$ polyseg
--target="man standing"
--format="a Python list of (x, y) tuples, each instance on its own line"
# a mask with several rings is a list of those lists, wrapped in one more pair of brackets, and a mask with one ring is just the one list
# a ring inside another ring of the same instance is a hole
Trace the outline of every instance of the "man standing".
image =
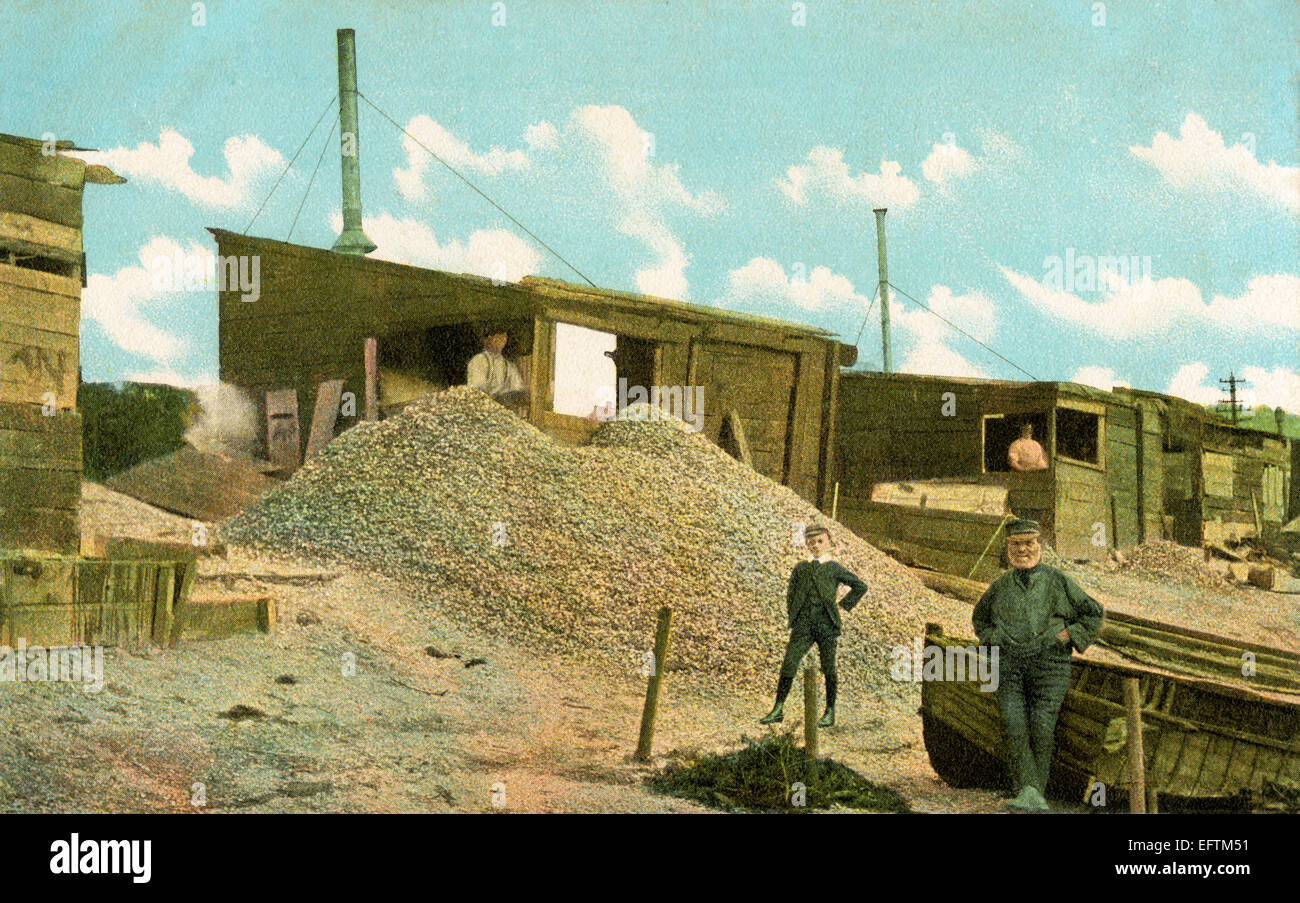
[(1049, 808), (1043, 795), (1050, 769), (1057, 716), (1070, 683), (1072, 648), (1082, 653), (1093, 641), (1102, 623), (1103, 609), (1066, 574), (1040, 561), (1039, 526), (1034, 520), (1016, 519), (1007, 525), (1007, 553), (1013, 568), (995, 580), (973, 609), (973, 625), (982, 647), (999, 646), (997, 694), (1005, 741), (1008, 767), (1017, 795), (1006, 805), (1017, 810), (1044, 811)]
[(485, 328), (482, 335), (483, 351), (470, 360), (467, 367), (467, 386), (480, 390), (508, 407), (514, 408), (527, 400), (527, 394), (524, 390), (522, 378), (517, 366), (502, 355), (508, 340), (508, 333), (504, 328), (493, 325)]
[(1020, 438), (1013, 442), (1008, 449), (1008, 464), (1014, 471), (1032, 471), (1048, 469), (1048, 462), (1043, 447), (1033, 437), (1033, 427), (1031, 423), (1026, 423), (1021, 427)]
[(840, 583), (849, 586), (850, 590), (839, 604), (847, 611), (854, 607), (866, 591), (867, 585), (851, 572), (830, 558), (831, 535), (825, 527), (813, 526), (805, 529), (805, 543), (813, 559), (796, 565), (790, 576), (787, 591), (787, 615), (791, 632), (779, 677), (774, 708), (759, 723), (770, 724), (783, 720), (783, 704), (791, 689), (799, 664), (812, 645), (816, 643), (826, 686), (826, 710), (817, 725), (825, 727), (834, 725), (837, 692), (836, 647), (842, 624), (837, 604), (837, 595)]

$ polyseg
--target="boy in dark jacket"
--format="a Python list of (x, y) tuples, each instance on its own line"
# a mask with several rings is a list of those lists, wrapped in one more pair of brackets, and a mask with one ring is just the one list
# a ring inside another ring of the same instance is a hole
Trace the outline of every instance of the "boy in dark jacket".
[(851, 572), (830, 558), (830, 532), (824, 527), (814, 526), (805, 529), (805, 540), (812, 559), (796, 565), (790, 576), (787, 593), (787, 614), (791, 632), (778, 680), (775, 706), (759, 723), (770, 724), (783, 720), (783, 704), (791, 688), (800, 663), (812, 645), (816, 643), (826, 686), (826, 711), (817, 724), (824, 727), (834, 725), (837, 689), (836, 646), (841, 630), (841, 619), (837, 604), (837, 594), (840, 583), (849, 586), (850, 590), (839, 604), (847, 611), (854, 607), (866, 591), (867, 585)]

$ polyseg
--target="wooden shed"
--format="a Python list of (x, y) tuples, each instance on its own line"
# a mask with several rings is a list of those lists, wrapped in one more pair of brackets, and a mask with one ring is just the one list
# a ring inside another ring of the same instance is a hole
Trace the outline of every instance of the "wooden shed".
[[(557, 410), (555, 388), (565, 364), (562, 333), (573, 328), (592, 330), (608, 338), (616, 356), (610, 384), (597, 387), (612, 394), (621, 379), (627, 386), (660, 387), (664, 395), (703, 386), (703, 431), (707, 437), (812, 503), (827, 506), (833, 480), (835, 415), (840, 366), (853, 364), (857, 351), (822, 330), (708, 307), (532, 277), (512, 283), (421, 268), (213, 229), (221, 267), (236, 259), (257, 259), (261, 280), (256, 300), (241, 300), (248, 293), (231, 283), (219, 292), (220, 379), (249, 391), (259, 408), (259, 429), (266, 440), (266, 393), (291, 389), (299, 412), (312, 412), (320, 383), (339, 379), (356, 400), (364, 395), (366, 339), (377, 338), (381, 401), (386, 407), (426, 390), (464, 383), (468, 360), (482, 349), (475, 331), (487, 322), (504, 324), (510, 338), (505, 353), (519, 365), (528, 396), (526, 416), (534, 425), (564, 442), (581, 443), (599, 424), (578, 412)], [(353, 424), (345, 408), (336, 428)], [(298, 448), (305, 449), (308, 430), (299, 430)], [(359, 401), (350, 413), (362, 414)]]
[(1143, 390), (1116, 388), (1116, 395), (1130, 398), (1150, 409), (1159, 423), (1163, 455), (1163, 504), (1172, 539), (1185, 544), (1219, 543), (1257, 536), (1269, 545), (1276, 541), (1282, 525), (1297, 513), (1291, 501), (1292, 441), (1281, 435), (1235, 425), (1186, 400)]
[[(1001, 542), (997, 531), (1007, 512), (1039, 520), (1046, 540), (1066, 557), (1101, 558), (1113, 548), (1124, 548), (1166, 536), (1199, 544), (1200, 532), (1175, 530), (1165, 519), (1184, 471), (1172, 471), (1166, 447), (1180, 427), (1171, 427), (1171, 410), (1189, 418), (1194, 405), (1154, 393), (1101, 390), (1069, 382), (1019, 382), (904, 374), (846, 373), (841, 377), (837, 451), (841, 520), (861, 535), (918, 562), (951, 572), (991, 579), (1000, 569)], [(1045, 451), (1048, 465), (1044, 470), (1018, 472), (1008, 465), (1007, 450), (1026, 424)]]
[(0, 549), (22, 548), (75, 553), (79, 546), (78, 510), (82, 464), (80, 419), (76, 409), (79, 368), (79, 329), (80, 293), (85, 278), (81, 201), (84, 182), (114, 183), (124, 181), (102, 166), (91, 166), (60, 153), (74, 148), (71, 142), (47, 142), (0, 134)]
[[(837, 450), (841, 520), (865, 537), (917, 561), (945, 570), (991, 578), (999, 568), (1000, 543), (993, 540), (1006, 512), (1039, 520), (1046, 538), (1066, 557), (1102, 557), (1110, 551), (1165, 537), (1191, 546), (1258, 535), (1270, 541), (1289, 517), (1291, 448), (1285, 438), (1229, 424), (1190, 401), (1158, 393), (1119, 387), (1110, 392), (1072, 383), (998, 381), (903, 374), (847, 373), (841, 378)], [(1027, 423), (1046, 452), (1048, 468), (1036, 471), (1014, 471), (1007, 462), (1008, 447)]]

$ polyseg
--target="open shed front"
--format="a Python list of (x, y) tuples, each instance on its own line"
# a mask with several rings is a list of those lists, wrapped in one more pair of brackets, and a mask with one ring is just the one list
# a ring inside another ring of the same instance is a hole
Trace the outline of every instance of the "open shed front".
[(480, 332), (487, 323), (503, 325), (509, 338), (504, 354), (518, 366), (528, 398), (520, 414), (558, 440), (579, 443), (626, 404), (654, 400), (738, 458), (822, 508), (830, 508), (839, 367), (852, 364), (856, 351), (822, 330), (717, 309), (531, 277), (512, 283), (446, 273), (212, 229), (220, 257), (257, 257), (262, 281), (255, 301), (236, 285), (219, 290), (220, 379), (247, 390), (257, 406), (261, 439), (267, 438), (267, 393), (285, 390), (302, 418), (297, 445), (304, 452), (319, 384), (342, 380), (345, 402), (333, 432), (345, 429), (364, 415), (366, 339), (376, 338), (379, 408), (390, 413), (422, 394), (466, 382), (466, 365), (481, 349)]
[[(1011, 514), (1039, 521), (1045, 540), (1066, 557), (1104, 557), (1111, 548), (1138, 544), (1159, 521), (1159, 445), (1159, 422), (1143, 415), (1136, 404), (1103, 391), (1068, 383), (1025, 383), (898, 374), (850, 373), (841, 377), (838, 457), (841, 519), (859, 534), (919, 564), (962, 575), (989, 579), (1003, 569), (1001, 523)], [(1027, 427), (1044, 452), (1047, 468), (1024, 471), (1012, 469), (1007, 452)]]

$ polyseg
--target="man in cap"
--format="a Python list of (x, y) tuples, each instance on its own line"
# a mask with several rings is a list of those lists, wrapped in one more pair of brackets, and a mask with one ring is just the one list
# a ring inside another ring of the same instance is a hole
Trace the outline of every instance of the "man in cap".
[(1103, 619), (1103, 608), (1062, 571), (1040, 562), (1039, 525), (1033, 520), (1016, 519), (1007, 524), (1007, 552), (1012, 567), (993, 582), (975, 606), (972, 623), (982, 647), (998, 646), (998, 696), (1009, 770), (1017, 795), (1007, 803), (1009, 808), (1025, 811), (1044, 811), (1049, 808), (1043, 795), (1050, 769), (1057, 716), (1070, 684), (1072, 649), (1082, 652), (1094, 641)]
[(467, 367), (467, 385), (471, 388), (477, 388), (513, 410), (527, 403), (527, 393), (524, 389), (522, 377), (517, 366), (502, 354), (508, 341), (508, 332), (503, 326), (492, 324), (483, 328), (481, 332), (483, 351), (470, 360)]
[(787, 587), (787, 615), (791, 632), (779, 677), (774, 707), (759, 723), (770, 724), (783, 720), (783, 704), (791, 689), (800, 663), (815, 642), (826, 686), (826, 710), (817, 725), (825, 727), (834, 725), (837, 693), (836, 646), (842, 623), (836, 602), (840, 584), (848, 585), (849, 591), (839, 603), (846, 611), (851, 610), (865, 594), (867, 587), (863, 581), (830, 557), (831, 539), (827, 527), (809, 526), (804, 530), (805, 544), (813, 559), (798, 563), (792, 571)]

